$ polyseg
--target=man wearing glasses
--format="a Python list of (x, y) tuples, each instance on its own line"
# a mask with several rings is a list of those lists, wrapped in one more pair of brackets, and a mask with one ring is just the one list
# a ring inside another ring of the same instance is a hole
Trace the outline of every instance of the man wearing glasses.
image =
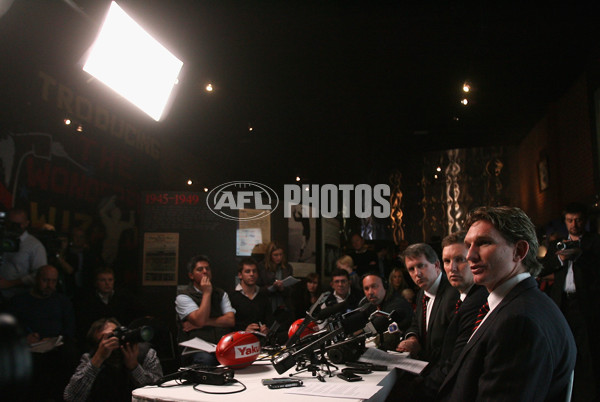
[[(217, 344), (222, 336), (232, 331), (235, 324), (235, 311), (231, 305), (228, 295), (224, 290), (212, 286), (211, 281), (212, 277), (209, 258), (204, 255), (193, 256), (188, 265), (188, 275), (191, 281), (186, 288), (179, 290), (175, 301), (178, 325), (178, 343), (197, 337), (213, 344)], [(206, 366), (215, 366), (219, 364), (214, 353), (200, 351), (192, 354), (182, 355), (182, 365), (199, 364)]]
[(355, 309), (357, 307), (363, 296), (359, 293), (352, 291), (348, 272), (343, 269), (337, 268), (332, 271), (332, 279), (330, 285), (333, 291), (325, 301), (325, 305), (329, 306), (337, 303), (346, 302), (347, 306), (347, 311)]

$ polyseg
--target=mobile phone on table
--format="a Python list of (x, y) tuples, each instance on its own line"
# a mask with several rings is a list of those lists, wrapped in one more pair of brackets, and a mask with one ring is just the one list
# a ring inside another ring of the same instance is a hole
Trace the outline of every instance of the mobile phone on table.
[(261, 380), (262, 384), (267, 386), (272, 385), (293, 384), (297, 384), (298, 382), (300, 386), (301, 385), (303, 384), (302, 380), (297, 379), (293, 378), (272, 378), (268, 379), (263, 379)]
[(344, 368), (342, 369), (342, 373), (346, 373), (363, 374), (368, 374), (372, 373), (372, 370), (368, 368), (352, 367), (347, 367), (349, 368)]
[(268, 389), (278, 389), (283, 388), (298, 387), (303, 385), (303, 382), (300, 380), (292, 380), (288, 381), (277, 381), (273, 383), (267, 384)]
[(338, 375), (336, 376), (346, 381), (351, 382), (358, 381), (362, 380), (362, 377), (352, 372), (348, 371), (348, 372), (336, 374)]

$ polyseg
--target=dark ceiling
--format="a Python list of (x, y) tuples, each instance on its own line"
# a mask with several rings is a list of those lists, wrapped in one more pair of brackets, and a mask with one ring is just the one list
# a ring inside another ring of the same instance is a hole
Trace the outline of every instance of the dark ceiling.
[[(270, 183), (288, 183), (297, 175), (317, 184), (377, 180), (392, 169), (418, 163), (420, 153), (439, 149), (516, 143), (585, 69), (590, 60), (597, 56), (598, 26), (593, 1), (561, 3), (536, 7), (525, 2), (457, 1), (435, 2), (374, 1), (279, 1), (126, 0), (118, 3), (185, 63), (179, 93), (167, 118), (155, 126), (155, 134), (176, 142), (191, 151), (201, 170), (188, 173), (202, 183), (213, 185), (229, 180), (251, 180)], [(82, 49), (106, 10), (109, 2), (97, 0), (28, 2), (26, 7), (16, 3), (7, 17), (18, 12), (29, 18), (22, 29), (51, 31), (68, 48)], [(49, 5), (69, 18), (37, 23)], [(473, 87), (467, 107), (460, 105), (462, 84), (467, 79)], [(209, 95), (202, 88), (211, 81), (216, 89)], [(16, 31), (11, 40), (33, 37)], [(43, 5), (36, 14), (33, 4)], [(78, 7), (84, 15), (74, 12)]]

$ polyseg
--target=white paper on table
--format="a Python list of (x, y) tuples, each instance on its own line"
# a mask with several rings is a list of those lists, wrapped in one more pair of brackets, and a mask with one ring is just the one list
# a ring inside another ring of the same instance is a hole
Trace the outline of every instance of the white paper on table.
[(428, 362), (412, 359), (408, 357), (408, 352), (403, 353), (393, 352), (387, 352), (374, 348), (368, 348), (359, 359), (359, 361), (375, 364), (391, 366), (419, 375), (428, 364)]
[(358, 380), (357, 382), (341, 384), (331, 383), (312, 383), (299, 387), (289, 388), (285, 390), (285, 393), (307, 395), (325, 397), (330, 397), (356, 399), (369, 399), (382, 388), (382, 386), (374, 385), (368, 385)]
[(180, 343), (178, 344), (186, 348), (182, 351), (182, 355), (193, 353), (198, 351), (215, 352), (216, 350), (216, 345), (208, 342), (197, 337)]

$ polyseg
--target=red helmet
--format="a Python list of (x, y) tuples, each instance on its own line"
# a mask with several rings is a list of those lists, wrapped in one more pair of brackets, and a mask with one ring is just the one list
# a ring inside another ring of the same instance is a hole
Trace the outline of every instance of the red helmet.
[(241, 331), (236, 331), (223, 336), (218, 343), (216, 349), (216, 357), (220, 364), (236, 369), (247, 367), (253, 363), (257, 358), (261, 349), (260, 342), (256, 335), (249, 332)]
[[(319, 331), (317, 324), (313, 321), (311, 321), (306, 327), (300, 335), (300, 339), (301, 338)], [(302, 324), (304, 320), (303, 318), (296, 320), (290, 327), (288, 331), (288, 338), (295, 334)]]

